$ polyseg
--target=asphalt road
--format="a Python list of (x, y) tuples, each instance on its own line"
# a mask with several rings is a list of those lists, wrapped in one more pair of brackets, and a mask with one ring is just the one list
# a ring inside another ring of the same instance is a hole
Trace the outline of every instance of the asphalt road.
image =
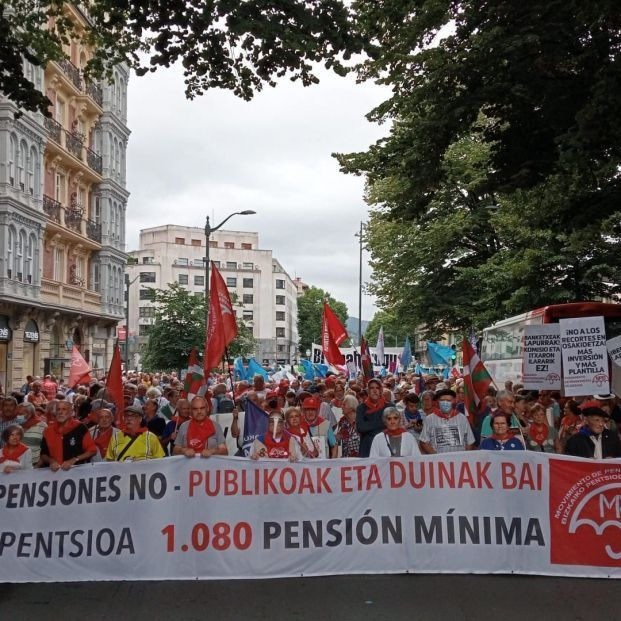
[(334, 621), (415, 621), (429, 619), (455, 620), (534, 621), (540, 619), (570, 621), (621, 621), (621, 607), (618, 602), (619, 582), (615, 580), (575, 579), (515, 576), (411, 575), (347, 576), (270, 580), (228, 581), (109, 582), (0, 585), (0, 619), (8, 621), (68, 621), (125, 620), (132, 621), (168, 619), (179, 621), (205, 620)]

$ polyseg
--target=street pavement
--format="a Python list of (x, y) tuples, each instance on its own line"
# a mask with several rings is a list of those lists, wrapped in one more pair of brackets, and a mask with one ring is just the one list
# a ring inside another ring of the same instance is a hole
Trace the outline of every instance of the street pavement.
[(615, 580), (593, 579), (571, 579), (507, 575), (410, 575), (391, 575), (338, 576), (263, 580), (133, 582), (99, 582), (36, 584), (0, 584), (0, 620), (12, 621), (86, 621), (155, 621), (161, 619), (174, 619), (178, 621), (206, 620), (281, 621), (384, 621), (440, 619), (453, 620), (535, 621), (539, 619), (570, 621), (621, 621), (621, 607), (618, 602), (619, 583)]

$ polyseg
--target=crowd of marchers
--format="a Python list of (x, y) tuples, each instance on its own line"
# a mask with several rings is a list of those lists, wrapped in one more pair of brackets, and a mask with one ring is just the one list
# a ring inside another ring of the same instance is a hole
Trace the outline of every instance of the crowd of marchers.
[[(224, 376), (212, 376), (192, 399), (186, 396), (177, 375), (131, 373), (123, 378), (123, 409), (118, 411), (104, 382), (92, 381), (90, 385), (67, 390), (51, 376), (30, 379), (20, 390), (0, 398), (0, 472), (9, 473), (19, 469), (48, 468), (54, 471), (96, 461), (133, 461), (181, 455), (189, 458), (233, 454), (254, 459), (284, 459), (292, 461), (326, 458), (402, 457), (470, 450), (533, 451), (564, 454), (593, 459), (621, 458), (621, 409), (615, 394), (598, 394), (569, 399), (554, 392), (524, 390), (520, 384), (509, 382), (499, 392), (492, 386), (474, 413), (466, 409), (463, 379), (404, 373), (369, 379), (349, 379), (336, 375), (310, 380), (296, 378), (272, 380), (258, 374), (252, 382), (232, 382)], [(265, 415), (263, 428), (252, 434), (246, 417), (250, 410)], [(230, 415), (230, 434), (235, 440), (235, 451), (214, 414)]]

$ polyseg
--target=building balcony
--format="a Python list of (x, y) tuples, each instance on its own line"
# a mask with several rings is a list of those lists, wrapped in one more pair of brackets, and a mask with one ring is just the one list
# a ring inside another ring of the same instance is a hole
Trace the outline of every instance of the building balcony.
[(80, 74), (80, 70), (67, 58), (64, 58), (57, 61), (57, 63), (64, 73), (78, 90), (82, 90), (82, 79)]
[(80, 160), (82, 160), (82, 152), (84, 137), (80, 134), (73, 133), (65, 130), (65, 146), (68, 151), (75, 157)]
[(87, 147), (86, 149), (87, 157), (87, 162), (90, 168), (96, 172), (101, 175), (103, 170), (103, 163), (102, 156), (98, 154), (91, 149)]
[(99, 107), (103, 107), (103, 91), (101, 87), (97, 84), (88, 80), (85, 80), (85, 88), (84, 90), (87, 95), (91, 97)]
[(62, 208), (61, 203), (50, 197), (44, 194), (43, 199), (43, 209), (48, 218), (53, 221), (59, 224), (61, 223), (61, 212)]
[(81, 234), (81, 228), (83, 213), (83, 209), (79, 207), (72, 207), (67, 209), (65, 213), (65, 224), (68, 228), (77, 232)]
[(43, 278), (41, 284), (41, 299), (47, 303), (88, 312), (102, 313), (101, 296), (100, 294), (78, 285), (68, 284)]
[(86, 230), (88, 238), (101, 244), (102, 236), (102, 229), (101, 224), (89, 220), (86, 224)]
[(49, 117), (45, 117), (44, 124), (48, 132), (49, 137), (53, 140), (60, 145), (61, 144), (63, 131), (62, 125), (55, 120)]

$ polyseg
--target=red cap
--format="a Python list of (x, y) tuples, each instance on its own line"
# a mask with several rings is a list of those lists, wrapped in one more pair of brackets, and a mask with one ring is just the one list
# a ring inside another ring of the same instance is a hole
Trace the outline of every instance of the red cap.
[(274, 398), (278, 398), (280, 395), (281, 394), (277, 391), (271, 391), (266, 394), (266, 400), (268, 400)]
[(321, 405), (321, 401), (318, 399), (314, 397), (308, 397), (303, 401), (302, 406), (302, 408), (307, 409), (319, 409)]

